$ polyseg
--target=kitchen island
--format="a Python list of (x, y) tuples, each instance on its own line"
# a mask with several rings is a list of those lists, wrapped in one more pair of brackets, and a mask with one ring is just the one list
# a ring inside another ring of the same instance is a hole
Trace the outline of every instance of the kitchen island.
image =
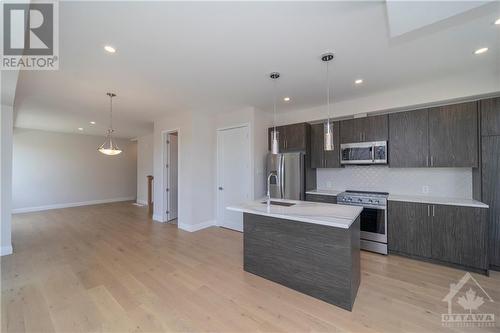
[(298, 201), (273, 199), (269, 205), (264, 199), (226, 208), (243, 213), (244, 233), (244, 270), (348, 310), (352, 310), (360, 281), (360, 225), (359, 216), (362, 211), (361, 207)]

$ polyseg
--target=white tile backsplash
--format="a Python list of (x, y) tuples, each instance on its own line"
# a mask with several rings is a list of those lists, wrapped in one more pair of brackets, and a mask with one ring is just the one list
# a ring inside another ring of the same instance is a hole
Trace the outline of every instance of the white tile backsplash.
[(472, 198), (472, 168), (390, 168), (387, 166), (347, 166), (343, 168), (333, 169), (317, 169), (317, 189), (327, 189), (344, 190), (348, 189), (357, 190), (384, 191), (392, 194), (409, 195), (424, 195), (470, 199)]

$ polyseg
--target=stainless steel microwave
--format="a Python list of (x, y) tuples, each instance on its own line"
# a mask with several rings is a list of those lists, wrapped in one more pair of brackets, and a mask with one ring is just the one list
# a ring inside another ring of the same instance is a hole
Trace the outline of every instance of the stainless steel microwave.
[(341, 164), (387, 164), (387, 141), (377, 141), (375, 142), (349, 143), (340, 145), (341, 151)]

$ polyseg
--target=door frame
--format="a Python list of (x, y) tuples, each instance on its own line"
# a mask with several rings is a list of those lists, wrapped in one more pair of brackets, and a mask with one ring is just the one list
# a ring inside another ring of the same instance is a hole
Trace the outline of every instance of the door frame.
[(216, 184), (215, 188), (216, 198), (216, 205), (215, 209), (216, 221), (215, 226), (222, 226), (221, 220), (222, 218), (219, 214), (219, 207), (222, 199), (220, 191), (218, 189), (221, 183), (219, 169), (221, 166), (221, 162), (219, 159), (220, 148), (219, 145), (219, 138), (222, 132), (223, 131), (240, 128), (247, 128), (248, 132), (248, 146), (247, 144), (249, 162), (250, 164), (248, 172), (249, 182), (249, 196), (253, 201), (254, 197), (254, 192), (253, 188), (254, 184), (254, 169), (253, 146), (253, 141), (252, 128), (250, 123), (243, 123), (235, 125), (217, 128), (216, 131), (216, 167), (215, 171), (216, 175)]
[(179, 172), (181, 169), (181, 132), (179, 128), (175, 129), (161, 131), (161, 138), (162, 142), (161, 147), (161, 162), (162, 160), (161, 173), (161, 218), (160, 222), (165, 223), (169, 222), (165, 217), (165, 213), (166, 209), (165, 205), (166, 199), (167, 193), (166, 195), (165, 174), (165, 166), (167, 162), (168, 156), (165, 156), (165, 152), (166, 148), (168, 135), (173, 133), (177, 133), (178, 138), (177, 143), (177, 150), (178, 154), (177, 159), (177, 193), (178, 191), (177, 200), (177, 205), (178, 213), (177, 222), (178, 220), (177, 226), (179, 225), (180, 217), (179, 210), (181, 199), (179, 195), (182, 184), (179, 176)]

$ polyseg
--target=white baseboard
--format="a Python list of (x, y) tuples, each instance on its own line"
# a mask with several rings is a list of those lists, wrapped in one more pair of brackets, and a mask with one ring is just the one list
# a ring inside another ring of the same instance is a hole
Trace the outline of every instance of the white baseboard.
[(178, 224), (178, 228), (189, 232), (194, 232), (210, 227), (215, 226), (215, 220), (209, 220), (204, 222), (193, 225), (185, 224)]
[(154, 221), (164, 223), (162, 216), (157, 214), (153, 214), (153, 219)]
[(148, 205), (147, 201), (137, 199), (136, 202), (136, 203), (146, 206)]
[(2, 256), (9, 255), (13, 253), (13, 249), (12, 245), (7, 245), (9, 246), (4, 246), (0, 247), (0, 256)]
[(43, 211), (48, 210), (75, 207), (101, 204), (118, 202), (135, 200), (135, 197), (121, 197), (123, 198), (118, 198), (99, 200), (71, 203), (57, 204), (41, 206), (33, 207), (27, 207), (23, 208), (13, 209), (11, 213), (15, 214), (33, 212)]

